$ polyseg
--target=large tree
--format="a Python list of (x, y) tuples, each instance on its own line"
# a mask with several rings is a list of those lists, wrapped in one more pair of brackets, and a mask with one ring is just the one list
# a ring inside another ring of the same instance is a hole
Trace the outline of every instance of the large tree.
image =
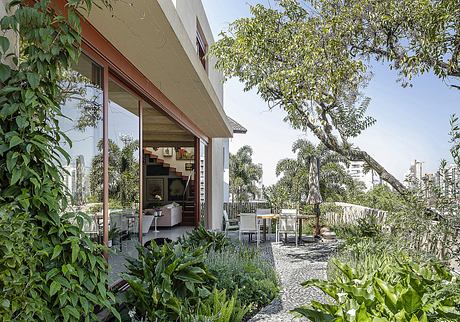
[(252, 158), (253, 152), (251, 146), (245, 145), (238, 150), (236, 154), (230, 154), (230, 192), (232, 195), (232, 200), (240, 203), (248, 200), (252, 195), (253, 199), (258, 191), (257, 183), (261, 180), (262, 175), (262, 166), (253, 163)]
[[(361, 92), (370, 78), (369, 66), (372, 58), (392, 60), (394, 67), (401, 69), (403, 75), (409, 77), (413, 74), (433, 69), (439, 77), (458, 76), (458, 0), (436, 1), (362, 0), (346, 1), (326, 0), (299, 2), (295, 0), (280, 0), (275, 9), (257, 5), (250, 8), (252, 16), (236, 20), (211, 49), (211, 54), (217, 57), (217, 67), (228, 77), (236, 77), (245, 85), (245, 90), (256, 89), (262, 98), (269, 103), (270, 108), (279, 106), (287, 112), (286, 120), (295, 128), (312, 132), (328, 148), (351, 160), (362, 160), (396, 190), (401, 193), (406, 193), (405, 186), (371, 156), (353, 144), (352, 140), (376, 121), (365, 114), (370, 100), (363, 98)], [(423, 17), (424, 13), (433, 17)], [(427, 23), (426, 27), (420, 25)]]
[(312, 158), (318, 159), (320, 164), (320, 189), (323, 199), (336, 201), (344, 198), (348, 187), (354, 186), (353, 178), (347, 174), (344, 164), (348, 163), (346, 159), (334, 152), (328, 149), (321, 143), (317, 146), (305, 139), (300, 139), (293, 143), (292, 151), (297, 154), (295, 159), (288, 158), (278, 161), (276, 169), (276, 174), (281, 177), (278, 183), (283, 186), (289, 193), (291, 201), (297, 204), (304, 202), (307, 198), (309, 191), (309, 171)]

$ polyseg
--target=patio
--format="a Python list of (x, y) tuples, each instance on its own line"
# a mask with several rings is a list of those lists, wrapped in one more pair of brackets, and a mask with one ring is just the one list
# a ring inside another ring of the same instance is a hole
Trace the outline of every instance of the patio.
[[(120, 274), (126, 271), (126, 258), (128, 257), (137, 258), (137, 252), (136, 247), (138, 244), (137, 240), (132, 239), (128, 240), (122, 240), (122, 251), (120, 252), (119, 245), (115, 244), (112, 247), (112, 252), (109, 257), (109, 263), (112, 270), (110, 276), (111, 282), (116, 282), (119, 278)], [(156, 238), (167, 238), (176, 241), (179, 237), (183, 236), (187, 232), (192, 231), (195, 227), (187, 226), (174, 226), (176, 227), (164, 228), (158, 228), (160, 232), (155, 232), (151, 230), (146, 234), (143, 235), (143, 242), (144, 244), (149, 241)]]
[(304, 318), (294, 318), (290, 310), (310, 302), (313, 300), (320, 301), (325, 301), (326, 299), (320, 290), (312, 288), (305, 288), (300, 285), (303, 282), (310, 279), (326, 279), (327, 266), (327, 262), (330, 256), (334, 253), (337, 246), (337, 242), (316, 243), (306, 243), (305, 245), (297, 247), (270, 242), (262, 244), (261, 250), (266, 258), (272, 262), (280, 278), (281, 286), (281, 291), (280, 296), (254, 316), (250, 321), (282, 322), (287, 321), (309, 321)]

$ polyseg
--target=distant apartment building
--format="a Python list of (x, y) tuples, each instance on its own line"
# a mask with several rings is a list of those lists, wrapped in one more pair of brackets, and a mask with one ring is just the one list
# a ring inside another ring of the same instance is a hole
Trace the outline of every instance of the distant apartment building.
[(406, 175), (406, 180), (408, 184), (409, 187), (412, 188), (420, 187), (422, 183), (422, 178), (424, 177), (423, 166), (424, 161), (414, 160), (411, 164), (409, 168), (409, 172)]
[(365, 184), (367, 191), (378, 185), (382, 184), (382, 181), (380, 177), (374, 170), (370, 169), (367, 172), (365, 168), (365, 163), (362, 161), (351, 161), (347, 169), (347, 172), (352, 178)]

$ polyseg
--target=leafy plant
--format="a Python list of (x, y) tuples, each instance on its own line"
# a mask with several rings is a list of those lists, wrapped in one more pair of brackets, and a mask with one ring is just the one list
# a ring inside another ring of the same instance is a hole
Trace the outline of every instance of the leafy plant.
[(219, 289), (225, 289), (230, 292), (234, 292), (238, 289), (238, 297), (244, 305), (251, 305), (255, 308), (260, 308), (270, 303), (277, 295), (279, 291), (278, 280), (276, 273), (271, 265), (265, 260), (261, 256), (257, 250), (244, 247), (230, 247), (220, 251), (210, 251), (205, 261), (207, 267), (216, 277), (216, 287)]
[(201, 225), (192, 231), (187, 233), (179, 239), (179, 242), (185, 246), (194, 248), (203, 247), (208, 247), (216, 251), (220, 251), (227, 247), (231, 244), (229, 239), (224, 233), (220, 232), (215, 232), (207, 230), (203, 225)]
[(235, 322), (242, 321), (247, 313), (249, 313), (251, 306), (242, 306), (240, 302), (237, 298), (237, 292), (235, 292), (229, 300), (226, 290), (219, 290), (215, 288), (209, 297), (199, 303), (194, 313), (189, 316), (185, 316), (180, 320), (183, 322)]
[(129, 259), (128, 272), (125, 276), (125, 279), (131, 287), (126, 294), (126, 304), (140, 314), (142, 318), (146, 318), (152, 321), (175, 321), (181, 317), (191, 315), (196, 307), (205, 299), (209, 297), (216, 279), (208, 270), (204, 262), (206, 248), (199, 247), (195, 248), (185, 247), (179, 243), (173, 244), (166, 243), (160, 247), (153, 241), (148, 249), (141, 246), (137, 247), (139, 255), (138, 259)]
[[(2, 17), (0, 24), (2, 34), (7, 32), (17, 35), (21, 41), (20, 58), (14, 53), (9, 53), (9, 39), (0, 35), (0, 239), (0, 314), (3, 320), (28, 321), (93, 321), (98, 319), (94, 308), (106, 308), (119, 317), (113, 306), (114, 297), (107, 289), (107, 264), (102, 255), (103, 248), (91, 242), (82, 230), (83, 218), (77, 214), (64, 214), (69, 196), (62, 180), (63, 167), (61, 159), (69, 163), (69, 155), (59, 146), (62, 140), (70, 141), (60, 128), (58, 118), (63, 116), (60, 109), (61, 95), (60, 81), (65, 70), (69, 70), (79, 57), (81, 38), (80, 19), (76, 11), (91, 11), (92, 0), (79, 0), (67, 2), (65, 15), (55, 10), (55, 4), (48, 0), (31, 1), (9, 1), (7, 9), (12, 14)], [(108, 1), (102, 0), (103, 6), (110, 7)], [(5, 65), (6, 60), (12, 65)]]
[(453, 276), (449, 270), (442, 266), (433, 262), (423, 265), (419, 265), (409, 260), (398, 260), (387, 264), (392, 267), (388, 271), (395, 274), (388, 274), (384, 271), (376, 270), (361, 273), (347, 265), (336, 260), (332, 261), (343, 274), (330, 281), (316, 280), (309, 280), (301, 285), (308, 287), (317, 287), (333, 299), (334, 303), (326, 304), (312, 301), (311, 305), (297, 308), (292, 311), (313, 321), (405, 321), (409, 322), (424, 321), (458, 321), (460, 317), (460, 284), (457, 278)]

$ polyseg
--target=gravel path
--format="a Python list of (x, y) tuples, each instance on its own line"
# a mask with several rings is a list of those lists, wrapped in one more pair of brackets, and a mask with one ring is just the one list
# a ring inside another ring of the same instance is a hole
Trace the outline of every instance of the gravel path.
[(289, 311), (296, 307), (309, 303), (312, 300), (324, 301), (325, 298), (322, 292), (313, 288), (306, 289), (299, 284), (311, 278), (326, 279), (327, 259), (335, 249), (337, 244), (334, 242), (321, 243), (310, 243), (297, 247), (273, 243), (267, 243), (262, 248), (263, 252), (273, 263), (280, 277), (282, 288), (280, 298), (275, 300), (251, 319), (252, 322), (259, 321), (281, 322), (290, 321), (309, 321), (305, 318), (293, 318), (293, 316)]

